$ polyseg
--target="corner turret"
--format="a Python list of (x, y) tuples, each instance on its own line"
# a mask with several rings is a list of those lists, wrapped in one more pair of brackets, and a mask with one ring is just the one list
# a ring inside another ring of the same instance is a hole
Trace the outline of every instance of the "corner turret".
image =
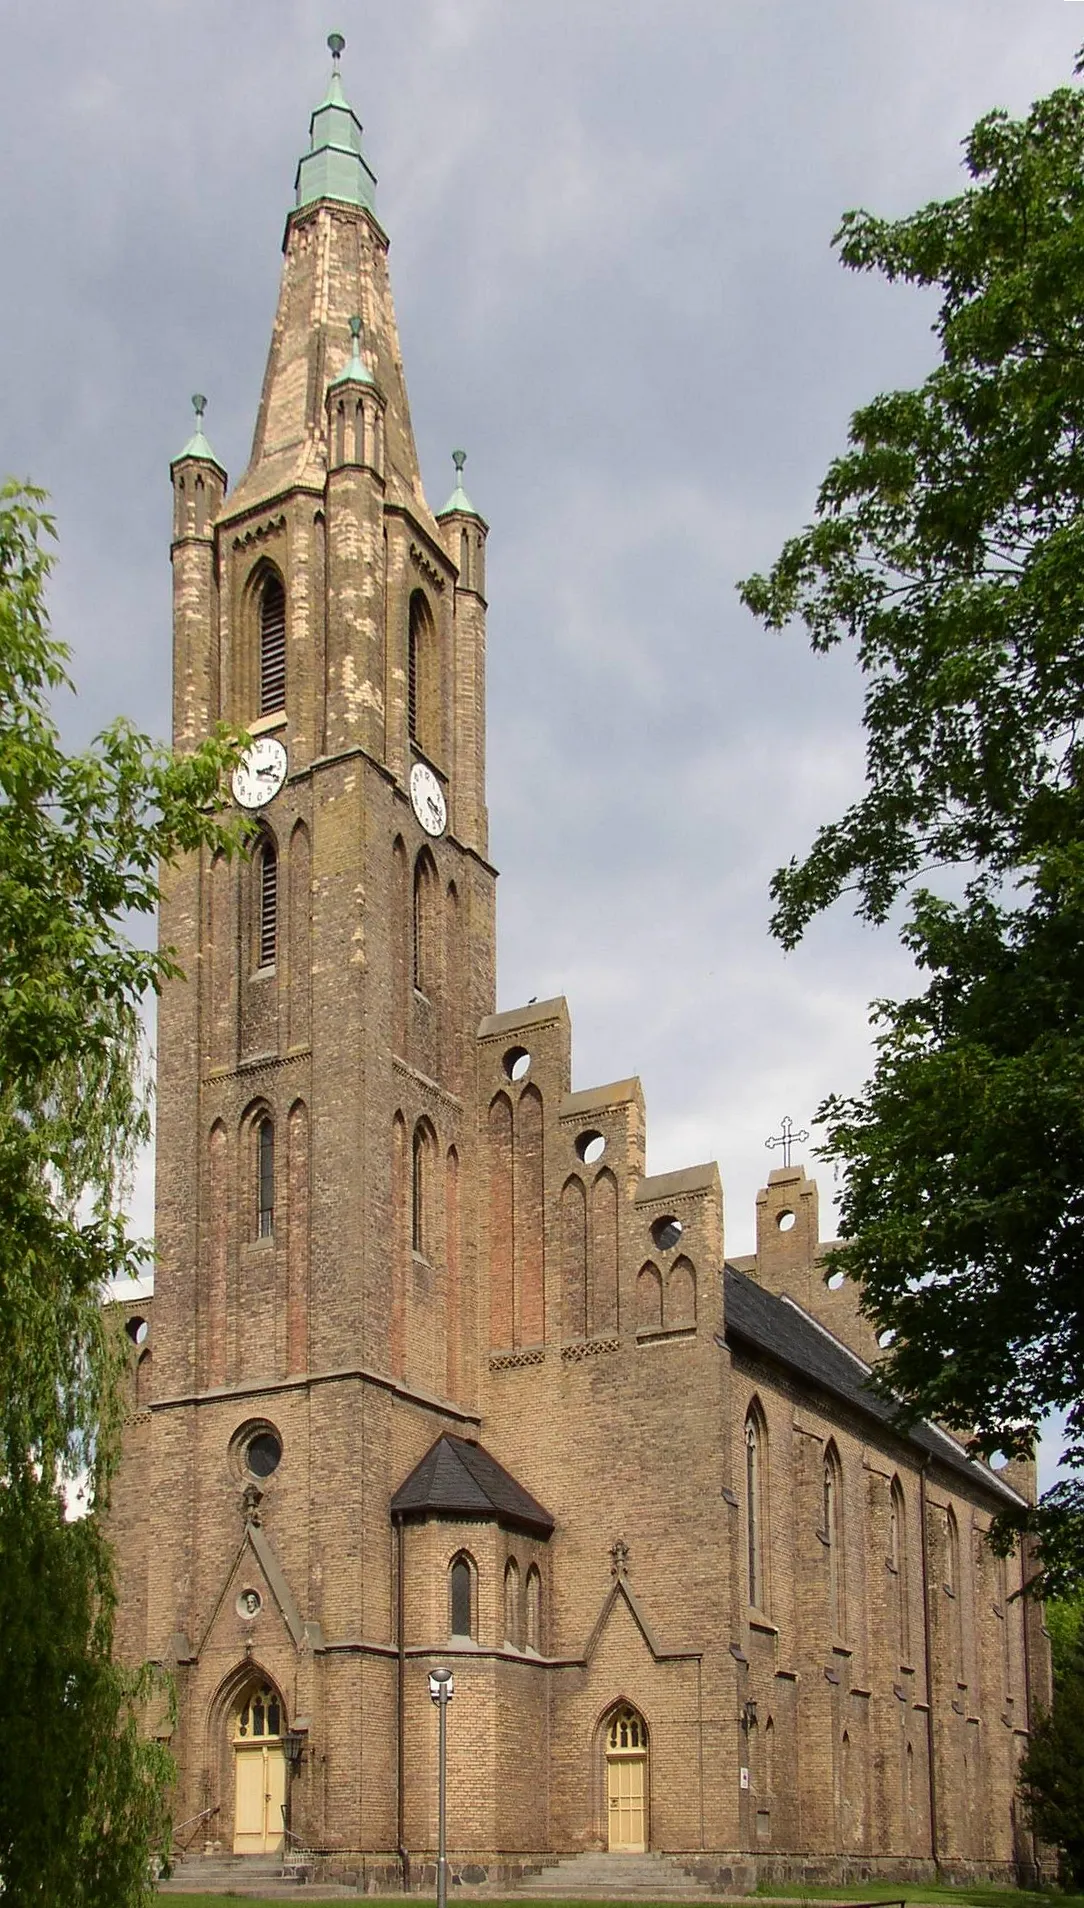
[(212, 655), (219, 612), (214, 527), (224, 505), (228, 475), (216, 456), (202, 428), (207, 398), (197, 393), (192, 398), (196, 427), (178, 456), (171, 461), (170, 472), (174, 498), (172, 554), (175, 645), (173, 732), (175, 746), (182, 750), (194, 748), (218, 718), (217, 655)]

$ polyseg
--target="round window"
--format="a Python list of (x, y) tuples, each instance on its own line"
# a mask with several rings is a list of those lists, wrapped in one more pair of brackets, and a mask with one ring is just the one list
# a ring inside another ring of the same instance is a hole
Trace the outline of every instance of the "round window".
[(282, 1446), (278, 1437), (271, 1431), (261, 1430), (251, 1437), (246, 1446), (244, 1454), (246, 1467), (255, 1477), (266, 1478), (278, 1468), (282, 1454)]

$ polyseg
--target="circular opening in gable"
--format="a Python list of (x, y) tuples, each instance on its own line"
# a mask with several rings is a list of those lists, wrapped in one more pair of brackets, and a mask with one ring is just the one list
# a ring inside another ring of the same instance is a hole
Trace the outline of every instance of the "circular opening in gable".
[(829, 1290), (836, 1291), (842, 1288), (845, 1281), (845, 1274), (841, 1271), (836, 1271), (825, 1276), (825, 1283)]
[(126, 1321), (125, 1330), (133, 1344), (142, 1345), (148, 1336), (149, 1328), (148, 1320), (140, 1316), (132, 1316)]
[(236, 1607), (238, 1614), (245, 1618), (250, 1619), (258, 1615), (262, 1607), (263, 1600), (259, 1591), (253, 1588), (247, 1588), (239, 1592), (236, 1601)]
[(606, 1144), (604, 1136), (595, 1129), (588, 1129), (579, 1135), (575, 1143), (575, 1149), (580, 1160), (586, 1164), (594, 1164), (604, 1155)]
[(880, 1349), (886, 1349), (890, 1347), (895, 1339), (896, 1333), (894, 1328), (887, 1328), (877, 1335), (877, 1344)]
[(524, 1047), (516, 1046), (509, 1049), (503, 1057), (503, 1068), (506, 1075), (512, 1082), (519, 1082), (525, 1078), (531, 1067), (531, 1055)]
[(651, 1227), (651, 1234), (655, 1245), (659, 1250), (666, 1251), (672, 1250), (680, 1241), (684, 1229), (681, 1221), (672, 1215), (664, 1215), (655, 1219)]
[(785, 1233), (793, 1229), (796, 1222), (796, 1216), (793, 1210), (785, 1209), (777, 1215), (776, 1224), (779, 1231)]

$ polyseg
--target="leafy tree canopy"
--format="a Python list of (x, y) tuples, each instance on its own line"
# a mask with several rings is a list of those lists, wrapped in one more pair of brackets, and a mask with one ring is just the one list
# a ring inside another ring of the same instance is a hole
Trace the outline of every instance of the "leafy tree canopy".
[(1040, 1713), (1032, 1725), (1028, 1747), (1021, 1763), (1019, 1778), (1020, 1791), (1031, 1826), (1041, 1841), (1059, 1850), (1061, 1880), (1068, 1889), (1084, 1889), (1084, 1634), (1081, 1627), (1082, 1605), (1080, 1597), (1070, 1601), (1053, 1601), (1047, 1609), (1054, 1653), (1054, 1692), (1050, 1713)]
[[(827, 470), (811, 525), (786, 543), (772, 570), (740, 585), (744, 601), (773, 630), (798, 620), (819, 652), (850, 639), (865, 681), (866, 780), (863, 795), (773, 879), (773, 933), (791, 949), (815, 915), (849, 893), (860, 916), (882, 924), (905, 892), (911, 897), (903, 938), (929, 984), (912, 1000), (875, 1003), (876, 1066), (862, 1095), (826, 1101), (827, 1154), (844, 1163), (841, 1266), (864, 1281), (863, 1308), (895, 1337), (882, 1376), (911, 1414), (931, 1414), (974, 1436), (979, 1451), (1024, 1454), (1036, 1423), (1054, 1407), (1068, 1411), (1070, 1460), (1084, 1465), (1084, 671), (1084, 93), (1068, 84), (1035, 104), (1024, 120), (993, 111), (975, 126), (964, 146), (968, 189), (896, 222), (850, 212), (836, 238), (847, 266), (940, 291), (937, 366), (918, 389), (880, 395), (851, 418), (848, 449)], [(1050, 1589), (1072, 1585), (1084, 1564), (1084, 1484), (1075, 1476), (1054, 1488), (1033, 1518)], [(935, 870), (952, 870), (945, 897), (920, 884)]]
[[(148, 1128), (140, 1065), (140, 1000), (178, 970), (170, 952), (139, 949), (122, 924), (156, 907), (159, 865), (201, 845), (234, 845), (213, 814), (234, 746), (224, 733), (182, 760), (118, 721), (83, 755), (64, 753), (49, 705), (66, 681), (66, 650), (50, 636), (42, 593), (51, 561), (43, 541), (54, 532), (40, 493), (10, 483), (0, 489), (0, 1147), (0, 1739), (6, 1744), (0, 1796), (0, 1893), (13, 1902), (120, 1908), (145, 1900), (149, 1856), (165, 1834), (168, 1758), (140, 1727), (153, 1690), (147, 1674), (129, 1674), (111, 1662), (114, 1598), (111, 1558), (102, 1522), (116, 1450), (120, 1348), (101, 1309), (105, 1287), (142, 1262), (120, 1211), (128, 1167)], [(64, 1516), (63, 1487), (86, 1471), (92, 1515), (73, 1525)]]

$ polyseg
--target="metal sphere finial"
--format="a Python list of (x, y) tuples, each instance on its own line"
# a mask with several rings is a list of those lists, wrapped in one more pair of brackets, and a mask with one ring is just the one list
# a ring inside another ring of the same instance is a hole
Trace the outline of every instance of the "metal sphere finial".
[(204, 395), (197, 393), (192, 396), (191, 400), (194, 411), (198, 420), (202, 423), (203, 416), (206, 408), (207, 400)]
[(332, 54), (333, 59), (336, 65), (346, 45), (345, 37), (339, 32), (333, 32), (328, 36), (327, 44)]
[(362, 318), (358, 315), (354, 315), (349, 318), (348, 324), (350, 332), (355, 344), (359, 343), (362, 327)]
[(453, 458), (453, 462), (457, 472), (461, 478), (466, 461), (467, 454), (463, 449), (457, 449), (452, 452)]

